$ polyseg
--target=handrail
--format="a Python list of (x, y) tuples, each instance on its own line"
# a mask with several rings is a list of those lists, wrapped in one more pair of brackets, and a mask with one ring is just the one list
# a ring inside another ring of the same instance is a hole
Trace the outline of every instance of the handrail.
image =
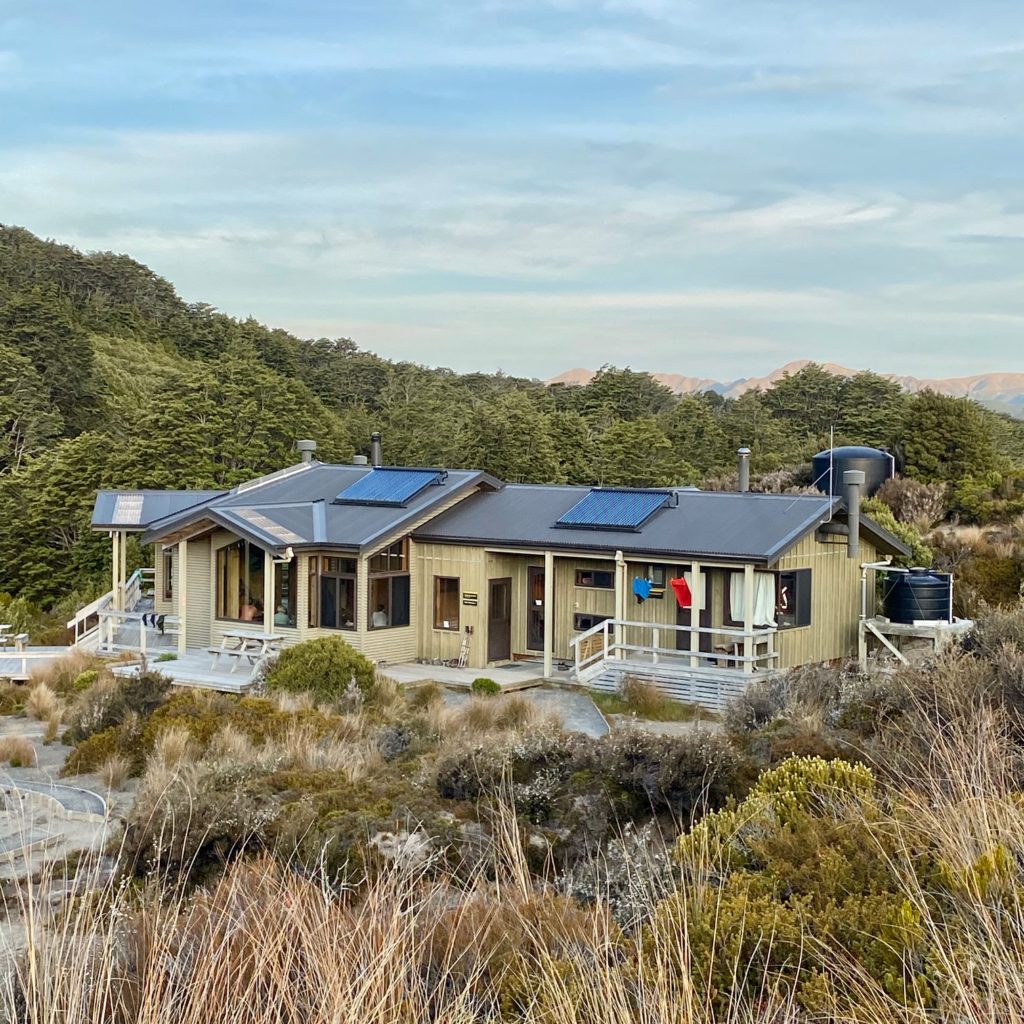
[[(770, 667), (779, 656), (774, 647), (775, 627), (746, 630), (727, 627), (688, 626), (606, 618), (570, 640), (570, 647), (574, 650), (576, 678), (580, 681), (592, 677), (594, 667), (601, 667), (610, 660), (633, 654), (650, 657), (651, 665), (658, 665), (662, 658), (670, 665), (685, 661), (692, 670), (713, 661), (718, 668), (722, 661), (749, 674), (761, 666)], [(702, 651), (692, 639), (702, 635), (712, 635), (732, 641), (727, 648), (710, 651)], [(691, 637), (690, 648), (667, 647), (660, 644), (662, 630), (676, 636), (683, 632)], [(650, 631), (652, 643), (625, 643), (622, 630), (629, 628)], [(585, 652), (584, 642), (600, 635), (603, 641), (596, 649)], [(759, 641), (766, 642), (767, 651), (757, 654), (756, 647)]]

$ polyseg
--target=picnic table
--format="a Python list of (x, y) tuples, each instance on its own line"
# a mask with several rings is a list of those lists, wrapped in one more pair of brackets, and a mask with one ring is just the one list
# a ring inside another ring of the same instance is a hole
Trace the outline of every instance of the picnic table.
[(28, 633), (22, 633), (14, 634), (12, 624), (4, 624), (0, 623), (0, 648), (6, 648), (12, 645), (17, 652), (23, 652), (27, 646), (29, 638)]
[(232, 673), (244, 657), (254, 665), (267, 655), (277, 650), (283, 638), (280, 634), (264, 633), (241, 629), (229, 629), (222, 632), (220, 647), (212, 647), (207, 650), (213, 655), (211, 670), (217, 667), (220, 657), (229, 657), (232, 661)]

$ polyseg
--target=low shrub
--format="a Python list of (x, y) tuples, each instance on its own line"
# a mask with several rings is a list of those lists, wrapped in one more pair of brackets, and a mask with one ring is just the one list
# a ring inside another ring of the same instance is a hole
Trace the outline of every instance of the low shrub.
[(471, 685), (471, 692), (476, 695), (481, 696), (496, 696), (501, 693), (501, 689), (500, 685), (490, 678), (480, 677), (473, 681)]
[(444, 690), (438, 683), (431, 681), (418, 686), (408, 691), (406, 698), (410, 707), (416, 710), (425, 710), (435, 705), (442, 703), (444, 699)]
[(7, 683), (0, 683), (0, 715), (15, 715), (21, 713), (24, 709), (28, 693), (27, 689), (23, 684)]
[(336, 702), (343, 699), (353, 681), (364, 699), (372, 699), (375, 688), (375, 671), (373, 663), (340, 638), (330, 637), (306, 641), (283, 650), (267, 673), (266, 684), (269, 691), (284, 691), (294, 693), (311, 692), (318, 701)]
[(30, 686), (28, 696), (25, 702), (25, 710), (28, 715), (39, 721), (47, 720), (58, 711), (60, 703), (56, 694), (46, 683), (38, 683)]
[(178, 660), (178, 655), (172, 652), (163, 652), (153, 660), (157, 663), (164, 663)]
[(130, 713), (145, 718), (158, 708), (164, 700), (171, 686), (171, 680), (155, 671), (146, 671), (126, 677), (101, 679), (80, 694), (68, 715), (68, 726), (64, 738), (66, 743), (76, 744), (97, 733), (119, 725)]

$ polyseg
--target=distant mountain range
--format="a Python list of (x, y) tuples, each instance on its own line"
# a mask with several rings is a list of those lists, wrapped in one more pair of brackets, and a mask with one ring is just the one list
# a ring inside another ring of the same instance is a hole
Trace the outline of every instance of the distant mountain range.
[[(991, 408), (1024, 417), (1024, 373), (989, 373), (957, 378), (921, 378), (891, 374), (883, 375), (900, 383), (907, 391), (915, 392), (927, 389), (958, 397), (969, 397)], [(794, 360), (764, 376), (725, 381), (666, 373), (655, 373), (651, 375), (679, 395), (715, 391), (726, 397), (737, 397), (747, 391), (755, 389), (768, 389), (787, 374), (792, 374), (809, 365), (812, 360)], [(576, 367), (548, 380), (548, 384), (584, 385), (592, 378), (596, 371)], [(832, 363), (821, 363), (823, 369), (838, 376), (852, 376), (858, 371)]]

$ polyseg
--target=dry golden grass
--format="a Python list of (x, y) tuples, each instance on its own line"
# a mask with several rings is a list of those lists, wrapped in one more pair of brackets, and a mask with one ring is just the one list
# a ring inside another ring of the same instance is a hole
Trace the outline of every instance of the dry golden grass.
[(72, 648), (67, 655), (32, 671), (32, 684), (44, 684), (57, 693), (67, 692), (84, 671), (92, 670), (105, 671), (106, 666), (101, 658)]
[(195, 743), (186, 729), (180, 726), (173, 726), (163, 730), (157, 735), (154, 745), (154, 749), (149, 761), (149, 766), (159, 765), (163, 770), (173, 770), (182, 764), (194, 760), (197, 755)]
[(47, 683), (38, 681), (31, 684), (25, 704), (25, 711), (31, 717), (41, 721), (47, 720), (59, 713), (60, 703), (58, 696)]
[(37, 757), (35, 747), (27, 738), (17, 736), (0, 737), (0, 763), (7, 764), (12, 767), (34, 767), (37, 763)]
[(99, 768), (97, 773), (108, 790), (119, 790), (123, 787), (129, 776), (131, 767), (127, 759), (120, 755), (112, 755)]
[(322, 736), (313, 726), (303, 723), (295, 723), (289, 727), (285, 734), (277, 741), (268, 742), (263, 749), (263, 756), (278, 760), (283, 768), (310, 771), (329, 771), (338, 773), (351, 783), (364, 778), (382, 766), (383, 759), (377, 746), (372, 740), (355, 738), (349, 739), (340, 739), (334, 736)]

